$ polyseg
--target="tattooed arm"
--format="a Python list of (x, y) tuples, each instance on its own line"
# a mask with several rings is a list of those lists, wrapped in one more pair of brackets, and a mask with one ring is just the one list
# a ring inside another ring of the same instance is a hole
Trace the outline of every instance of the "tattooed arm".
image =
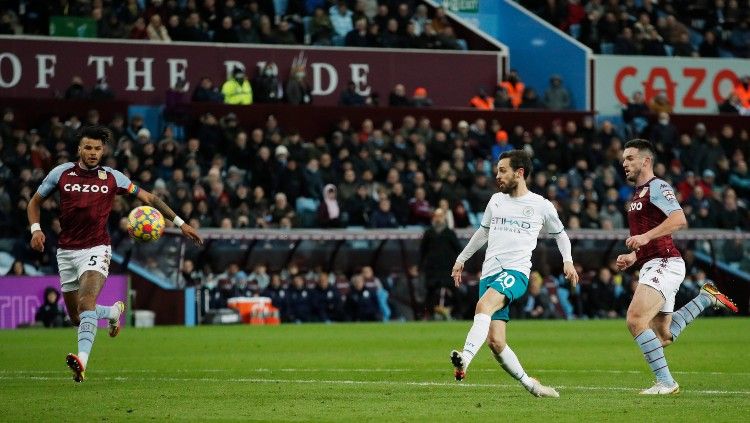
[(185, 222), (161, 199), (157, 196), (143, 189), (139, 189), (137, 195), (138, 199), (160, 211), (166, 220), (172, 221), (176, 226), (180, 228), (183, 234), (197, 244), (202, 245), (203, 241), (195, 229)]

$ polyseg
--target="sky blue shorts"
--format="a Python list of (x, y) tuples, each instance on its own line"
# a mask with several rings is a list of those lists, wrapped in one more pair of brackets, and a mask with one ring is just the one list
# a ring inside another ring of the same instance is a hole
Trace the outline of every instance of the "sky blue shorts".
[(492, 320), (498, 320), (509, 321), (509, 307), (512, 302), (519, 299), (526, 293), (528, 286), (528, 279), (523, 273), (513, 270), (506, 269), (500, 273), (480, 279), (479, 290), (479, 298), (481, 298), (489, 287), (504, 295), (507, 299), (503, 307), (491, 316)]

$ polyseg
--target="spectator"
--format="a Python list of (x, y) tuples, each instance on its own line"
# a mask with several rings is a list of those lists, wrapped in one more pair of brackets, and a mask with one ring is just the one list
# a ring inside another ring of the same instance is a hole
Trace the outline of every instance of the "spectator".
[(344, 45), (348, 47), (370, 47), (370, 40), (368, 34), (367, 20), (366, 17), (361, 17), (356, 20), (355, 24), (353, 29), (346, 34), (345, 38)]
[[(221, 21), (221, 26), (215, 30), (213, 37), (213, 42), (226, 43), (230, 44), (233, 43), (238, 43), (239, 41), (238, 32), (235, 30), (232, 18), (231, 16), (224, 16)], [(244, 35), (248, 35), (246, 31)]]
[(368, 195), (367, 186), (363, 184), (359, 184), (357, 187), (356, 193), (346, 201), (344, 208), (346, 212), (346, 217), (345, 221), (348, 226), (359, 226), (363, 227), (368, 226), (371, 213), (374, 208), (374, 200)]
[(553, 75), (550, 79), (550, 85), (545, 92), (543, 101), (545, 108), (552, 110), (565, 110), (569, 109), (571, 105), (570, 92), (563, 86), (562, 79), (559, 75)]
[(274, 198), (274, 204), (270, 208), (270, 223), (278, 226), (283, 218), (287, 218), (294, 221), (295, 215), (294, 210), (288, 202), (286, 194), (283, 192), (278, 192)]
[(414, 92), (414, 94), (411, 100), (411, 106), (416, 107), (428, 107), (432, 106), (433, 102), (428, 96), (427, 90), (422, 87), (417, 87)]
[(223, 95), (219, 91), (214, 85), (212, 80), (208, 77), (202, 77), (199, 84), (195, 89), (192, 97), (192, 101), (197, 102), (223, 102)]
[(43, 303), (36, 312), (35, 317), (35, 321), (38, 323), (42, 323), (46, 328), (60, 327), (64, 326), (65, 320), (65, 312), (59, 304), (60, 294), (54, 287), (47, 287), (44, 292), (44, 298)]
[(329, 10), (330, 21), (333, 29), (333, 44), (339, 46), (344, 45), (344, 39), (349, 32), (353, 30), (353, 14), (349, 9), (345, 0), (338, 0)]
[(288, 321), (296, 323), (300, 323), (313, 321), (313, 303), (312, 292), (307, 287), (303, 276), (299, 274), (293, 276), (291, 286), (288, 290)]
[(446, 290), (453, 293), (454, 285), (451, 276), (451, 270), (456, 258), (462, 249), (455, 232), (447, 226), (445, 212), (441, 209), (436, 209), (432, 217), (432, 224), (424, 233), (420, 246), (420, 273), (424, 275), (427, 292), (426, 296), (428, 313), (432, 315), (436, 306), (441, 302), (441, 296), (445, 295)]
[(106, 22), (100, 22), (98, 28), (98, 38), (122, 39), (126, 38), (128, 34), (126, 28), (123, 24), (118, 17), (116, 13), (111, 13), (107, 15)]
[(589, 317), (614, 318), (618, 317), (617, 310), (617, 299), (615, 293), (615, 288), (612, 274), (609, 268), (602, 267), (599, 271), (597, 276), (591, 284), (590, 308)]
[(277, 27), (273, 33), (273, 37), (275, 41), (275, 44), (282, 44), (291, 45), (298, 44), (298, 41), (295, 36), (291, 29), (289, 21), (284, 19), (279, 22)]
[(341, 296), (337, 289), (331, 283), (331, 275), (326, 272), (320, 272), (317, 279), (315, 287), (312, 291), (312, 309), (313, 315), (316, 321), (328, 323), (342, 320), (342, 312), (343, 304)]
[[(494, 109), (495, 97), (490, 96), (486, 94), (485, 88), (479, 88), (478, 93), (469, 100), (469, 104), (473, 107), (479, 110), (490, 110)], [(498, 91), (506, 92), (504, 88), (498, 86)]]
[(383, 196), (378, 203), (378, 208), (372, 212), (369, 221), (371, 228), (397, 228), (399, 225), (398, 220), (391, 210), (391, 205), (390, 201), (387, 197)]
[(528, 292), (526, 296), (526, 300), (523, 306), (523, 316), (527, 318), (546, 319), (554, 317), (554, 313), (549, 296), (545, 291), (543, 287), (543, 280), (541, 276), (538, 272), (533, 272), (529, 284)]
[(283, 281), (278, 273), (273, 273), (270, 278), (270, 282), (268, 286), (261, 291), (261, 296), (271, 298), (272, 304), (274, 307), (278, 308), (281, 316), (284, 321), (288, 321), (288, 295), (287, 290), (283, 285)]
[(240, 25), (238, 29), (236, 34), (237, 40), (236, 42), (248, 44), (256, 44), (260, 42), (260, 38), (251, 18), (250, 17), (244, 16), (240, 21)]
[(744, 198), (750, 198), (750, 175), (748, 172), (747, 162), (744, 160), (739, 160), (730, 175), (729, 180), (729, 185), (734, 188), (738, 195)]
[(648, 125), (649, 115), (651, 111), (646, 104), (646, 102), (643, 97), (643, 93), (639, 91), (635, 91), (632, 98), (622, 111), (622, 118), (628, 126), (628, 129), (633, 138), (641, 135)]
[(544, 105), (537, 95), (536, 90), (531, 87), (528, 87), (523, 91), (522, 102), (519, 108), (524, 109), (543, 109)]
[(633, 34), (631, 28), (625, 27), (617, 38), (615, 42), (613, 50), (614, 54), (619, 55), (634, 55), (638, 53), (638, 50), (635, 43), (633, 38)]
[(677, 41), (678, 42), (673, 43), (673, 56), (692, 57), (698, 57), (698, 53), (693, 45), (689, 39), (689, 34), (686, 32), (681, 32)]
[(723, 208), (720, 209), (718, 215), (718, 227), (725, 229), (736, 230), (747, 230), (748, 226), (748, 210), (738, 204), (736, 192), (731, 188), (727, 188), (723, 194)]
[(365, 97), (357, 92), (356, 84), (351, 80), (347, 85), (346, 89), (340, 93), (339, 105), (344, 106), (361, 106), (365, 105), (366, 101)]
[(740, 105), (744, 108), (750, 108), (750, 75), (744, 75), (735, 85), (734, 90), (734, 94), (736, 95)]
[(700, 57), (711, 58), (716, 58), (720, 57), (720, 52), (715, 33), (711, 30), (704, 32), (703, 40), (699, 46), (698, 53)]
[(286, 102), (293, 105), (312, 104), (312, 96), (311, 89), (305, 78), (306, 76), (304, 66), (298, 66), (292, 68), (292, 74), (286, 85), (285, 96)]
[(274, 62), (267, 62), (254, 79), (252, 84), (252, 88), (254, 95), (254, 103), (277, 103), (283, 100), (284, 95), (282, 85), (278, 75), (278, 68)]
[(376, 292), (372, 289), (366, 288), (364, 279), (362, 275), (356, 274), (351, 278), (351, 288), (346, 298), (345, 305), (345, 309), (347, 320), (354, 321), (376, 321), (381, 320)]
[(648, 106), (652, 113), (656, 114), (665, 113), (670, 114), (673, 110), (673, 106), (670, 102), (666, 95), (662, 90), (653, 97)]
[(310, 27), (310, 37), (312, 45), (328, 46), (332, 44), (334, 32), (333, 26), (330, 16), (321, 8), (319, 7), (314, 10), (313, 18)]
[(65, 99), (70, 100), (72, 99), (77, 100), (84, 99), (88, 98), (84, 87), (82, 77), (76, 75), (71, 78), (71, 83), (65, 92), (64, 97)]
[(337, 199), (337, 193), (336, 186), (332, 184), (329, 184), (324, 187), (323, 194), (323, 199), (320, 203), (317, 214), (319, 227), (324, 228), (336, 228), (341, 227), (341, 209)]
[(515, 69), (511, 69), (505, 81), (501, 82), (500, 85), (507, 93), (510, 99), (512, 105), (514, 109), (518, 109), (523, 101), (523, 97), (525, 89), (525, 86), (523, 82), (521, 82), (517, 72)]
[(168, 33), (167, 29), (162, 23), (161, 16), (157, 14), (153, 14), (149, 19), (149, 23), (146, 29), (148, 39), (152, 41), (171, 42), (172, 40)]
[(492, 162), (496, 163), (500, 156), (502, 154), (507, 151), (510, 151), (514, 149), (514, 147), (508, 143), (508, 135), (506, 131), (502, 130), (497, 130), (495, 138), (496, 142), (491, 151), (492, 158)]
[(409, 100), (406, 96), (406, 92), (405, 88), (403, 84), (396, 84), (391, 92), (389, 96), (389, 106), (394, 107), (406, 107), (410, 105)]
[(128, 38), (138, 40), (145, 40), (149, 39), (149, 35), (147, 30), (145, 21), (143, 17), (138, 17), (132, 27), (129, 34)]
[(89, 98), (92, 100), (100, 101), (103, 100), (110, 100), (114, 99), (114, 94), (107, 82), (105, 77), (103, 77), (98, 79), (91, 92)]
[(222, 86), (221, 93), (223, 95), (225, 104), (234, 105), (251, 105), (253, 102), (253, 91), (250, 82), (246, 80), (244, 70), (235, 67), (232, 72), (232, 77), (228, 79)]

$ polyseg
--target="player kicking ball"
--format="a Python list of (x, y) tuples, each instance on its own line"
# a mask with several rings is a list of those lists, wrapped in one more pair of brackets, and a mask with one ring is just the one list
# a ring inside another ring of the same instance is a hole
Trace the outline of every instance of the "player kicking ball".
[(486, 341), (496, 360), (507, 373), (517, 380), (532, 394), (538, 397), (559, 397), (558, 392), (527, 375), (515, 354), (506, 343), (506, 326), (509, 319), (509, 304), (524, 295), (528, 286), (532, 252), (536, 246), (539, 233), (543, 229), (555, 238), (563, 259), (564, 276), (574, 285), (578, 283), (578, 275), (573, 264), (570, 241), (552, 203), (541, 196), (528, 190), (526, 183), (532, 168), (531, 159), (525, 151), (513, 150), (502, 154), (497, 165), (496, 183), (500, 192), (493, 195), (486, 207), (480, 228), (476, 231), (456, 260), (452, 273), (456, 286), (460, 286), (464, 264), (474, 253), (488, 243), (481, 275), (479, 291), (480, 298), (477, 304), (473, 324), (468, 334), (462, 351), (453, 350), (450, 356), (456, 381), (464, 380), (469, 365), (481, 347)]
[(111, 252), (110, 240), (106, 226), (115, 196), (127, 194), (135, 195), (141, 201), (154, 207), (179, 227), (185, 236), (200, 244), (202, 240), (196, 231), (175, 214), (161, 199), (131, 183), (130, 179), (119, 171), (99, 165), (111, 133), (107, 128), (100, 126), (82, 127), (77, 134), (79, 161), (62, 164), (50, 171), (28, 204), (27, 212), (32, 235), (31, 247), (40, 252), (44, 250), (45, 237), (40, 225), (40, 204), (56, 190), (60, 193), (60, 219), (61, 229), (58, 245), (57, 258), (64, 301), (71, 320), (78, 328), (78, 354), (67, 354), (66, 363), (73, 373), (75, 382), (82, 382), (96, 334), (98, 319), (107, 319), (109, 323), (109, 336), (116, 337), (120, 329), (119, 319), (125, 308), (124, 303), (119, 301), (109, 307), (95, 304), (108, 274)]
[(687, 226), (687, 220), (671, 186), (664, 181), (654, 176), (655, 149), (648, 140), (634, 139), (626, 143), (623, 155), (623, 166), (627, 180), (636, 186), (628, 210), (628, 219), (631, 235), (626, 241), (626, 246), (633, 251), (629, 254), (618, 256), (616, 264), (620, 271), (633, 266), (640, 266), (639, 282), (627, 312), (627, 325), (656, 378), (655, 386), (640, 392), (645, 395), (665, 395), (679, 393), (679, 386), (670, 373), (663, 349), (675, 341), (682, 331), (708, 306), (727, 309), (737, 313), (736, 305), (712, 284), (708, 283), (703, 286), (699, 295), (682, 308), (673, 313), (676, 294), (685, 276), (685, 264), (673, 242), (671, 234)]

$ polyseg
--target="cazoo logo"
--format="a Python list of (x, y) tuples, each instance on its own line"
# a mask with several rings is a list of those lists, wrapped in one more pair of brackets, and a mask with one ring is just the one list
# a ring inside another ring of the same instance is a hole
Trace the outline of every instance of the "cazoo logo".
[(642, 210), (643, 207), (643, 203), (641, 202), (635, 202), (630, 204), (629, 211), (638, 211)]
[(109, 187), (105, 185), (99, 186), (101, 185), (79, 184), (72, 184), (68, 183), (63, 186), (63, 190), (67, 192), (80, 192), (87, 193), (85, 192), (100, 193), (108, 193)]

